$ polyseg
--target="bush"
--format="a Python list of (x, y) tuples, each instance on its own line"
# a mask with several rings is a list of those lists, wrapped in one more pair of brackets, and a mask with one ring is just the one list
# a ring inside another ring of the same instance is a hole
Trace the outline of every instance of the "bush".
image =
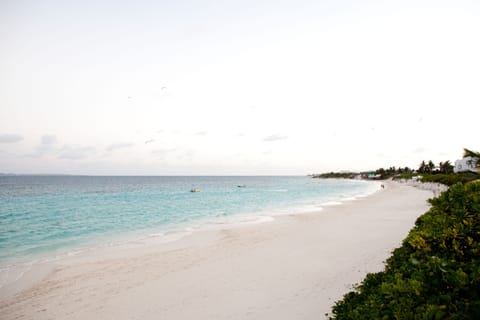
[(480, 178), (479, 174), (472, 172), (462, 172), (464, 173), (450, 174), (426, 174), (422, 175), (421, 182), (435, 182), (444, 184), (450, 186), (460, 182), (465, 184), (466, 183)]
[(316, 178), (322, 178), (326, 179), (331, 178), (352, 179), (357, 178), (355, 177), (359, 174), (358, 173), (350, 172), (330, 172), (328, 173), (316, 174), (311, 177)]
[(480, 182), (472, 182), (465, 185), (458, 183), (452, 186), (437, 198), (429, 200), (432, 205), (431, 209), (419, 218), (400, 248), (396, 249), (387, 261), (385, 271), (367, 276), (355, 291), (346, 294), (342, 300), (337, 302), (333, 308), (333, 319), (480, 319)]
[(394, 177), (394, 180), (401, 179), (406, 179), (408, 180), (414, 177), (420, 177), (420, 182), (429, 182), (440, 183), (449, 186), (453, 185), (459, 182), (464, 183), (462, 184), (480, 179), (480, 175), (476, 173), (472, 172), (464, 172), (460, 173), (456, 173), (446, 174), (438, 173), (430, 174), (406, 173), (400, 174)]

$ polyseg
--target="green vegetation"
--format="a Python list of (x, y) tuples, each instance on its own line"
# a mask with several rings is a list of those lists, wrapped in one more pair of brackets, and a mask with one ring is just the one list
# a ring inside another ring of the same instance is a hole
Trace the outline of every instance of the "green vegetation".
[[(466, 172), (454, 173), (454, 167), (449, 160), (440, 163), (436, 168), (434, 164), (431, 160), (427, 162), (422, 161), (415, 173), (411, 172), (407, 173), (401, 173), (394, 176), (394, 179), (411, 179), (418, 175), (421, 182), (432, 182), (439, 183), (450, 186), (459, 182), (466, 183), (480, 178), (479, 174), (474, 172)], [(464, 157), (469, 156), (480, 158), (480, 154), (464, 148)]]
[[(466, 157), (470, 156), (471, 157), (476, 158), (480, 158), (480, 152), (477, 152), (464, 148), (464, 152), (463, 156)], [(478, 167), (480, 164), (477, 164)]]
[(454, 166), (452, 165), (451, 164), (449, 160), (442, 162), (439, 163), (438, 168), (436, 168), (434, 164), (431, 160), (427, 163), (424, 161), (422, 161), (417, 171), (417, 172), (422, 173), (430, 173), (428, 174), (437, 173), (441, 173), (446, 174), (453, 173), (454, 171)]
[(395, 166), (387, 168), (389, 169), (380, 168), (374, 171), (375, 174), (380, 174), (383, 179), (392, 178), (403, 178), (410, 177), (414, 176), (414, 173), (427, 174), (453, 174), (454, 167), (449, 160), (443, 161), (445, 162), (440, 162), (437, 167), (432, 160), (427, 161), (429, 162), (423, 161), (421, 162), (418, 169), (416, 171), (408, 167), (400, 167), (396, 168)]
[(384, 168), (379, 168), (374, 171), (362, 173), (362, 177), (367, 178), (369, 174), (373, 174), (380, 175), (381, 179), (397, 178), (408, 179), (416, 175), (413, 173), (430, 174), (453, 174), (453, 169), (454, 167), (449, 160), (440, 163), (436, 167), (433, 161), (429, 160), (428, 162), (424, 161), (421, 162), (417, 170), (412, 169), (408, 167), (398, 167), (393, 166), (386, 169)]
[(394, 251), (392, 256), (388, 259), (385, 271), (368, 275), (356, 290), (345, 295), (343, 300), (336, 303), (333, 309), (333, 319), (480, 319), (480, 181), (465, 184), (456, 183), (438, 197), (430, 200), (432, 208), (417, 220), (415, 226), (404, 241), (402, 246)]
[(468, 157), (477, 158), (476, 166), (477, 172), (478, 173), (480, 173), (480, 160), (477, 159), (480, 159), (480, 152), (477, 152), (464, 148), (464, 152), (463, 157)]
[(462, 172), (460, 173), (456, 173), (444, 174), (440, 173), (432, 174), (418, 174), (412, 173), (406, 174), (402, 174), (395, 176), (394, 180), (399, 179), (411, 179), (417, 177), (420, 182), (427, 182), (440, 183), (445, 185), (450, 186), (459, 182), (464, 183), (480, 179), (480, 175), (476, 173), (472, 172)]
[(450, 174), (430, 174), (422, 175), (421, 182), (435, 182), (444, 184), (450, 186), (459, 182), (465, 183), (479, 179), (480, 177), (479, 175), (473, 172), (460, 172), (462, 173)]
[[(386, 179), (391, 178), (397, 175), (404, 174), (408, 174), (413, 173), (414, 170), (408, 167), (403, 167), (405, 168), (400, 167), (396, 168), (397, 167), (393, 166), (386, 169), (382, 168), (380, 168), (374, 171), (374, 174), (379, 175), (380, 175), (382, 179)], [(361, 173), (365, 176), (369, 176), (367, 175), (370, 174), (370, 171), (366, 173)]]
[[(368, 275), (354, 291), (347, 294), (333, 308), (332, 319), (480, 319), (480, 171), (455, 173), (450, 161), (440, 162), (437, 167), (431, 160), (421, 162), (418, 169), (400, 168), (377, 169), (374, 173), (382, 178), (407, 179), (415, 178), (420, 181), (440, 183), (450, 186), (449, 190), (441, 194), (438, 198), (430, 199), (431, 209), (417, 220), (415, 226), (404, 241), (401, 247), (393, 251), (392, 255), (387, 261), (385, 271)], [(480, 158), (480, 153), (464, 149), (464, 157)], [(361, 174), (368, 178), (373, 172)], [(480, 169), (480, 160), (475, 166)]]
[(354, 179), (358, 174), (359, 173), (349, 172), (328, 172), (330, 173), (315, 174), (311, 176), (314, 178), (337, 178), (350, 179)]
[[(355, 178), (360, 174), (363, 179), (387, 179), (391, 178), (396, 179), (409, 179), (420, 174), (422, 177), (421, 182), (438, 182), (449, 186), (459, 182), (465, 183), (479, 178), (480, 168), (480, 160), (476, 162), (477, 172), (465, 172), (454, 174), (454, 167), (449, 160), (441, 162), (440, 161), (437, 167), (432, 160), (427, 161), (423, 160), (420, 164), (417, 170), (412, 169), (408, 167), (398, 167), (392, 166), (386, 169), (384, 168), (379, 168), (373, 171), (361, 172), (362, 173), (344, 172), (332, 172), (312, 175), (313, 178), (342, 178), (351, 179)], [(480, 159), (480, 152), (476, 152), (465, 148), (463, 156), (466, 157), (468, 156)]]

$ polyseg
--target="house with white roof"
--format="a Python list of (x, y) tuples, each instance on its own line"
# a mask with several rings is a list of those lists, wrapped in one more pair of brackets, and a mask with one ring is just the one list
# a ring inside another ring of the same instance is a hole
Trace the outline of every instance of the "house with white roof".
[(476, 165), (479, 160), (479, 158), (468, 156), (462, 159), (458, 160), (455, 161), (454, 172), (456, 173), (469, 171), (476, 172)]

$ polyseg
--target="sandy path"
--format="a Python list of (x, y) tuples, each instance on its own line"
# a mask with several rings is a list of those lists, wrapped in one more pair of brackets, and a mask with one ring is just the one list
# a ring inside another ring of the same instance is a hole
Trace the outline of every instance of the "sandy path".
[(399, 245), (413, 225), (416, 218), (428, 209), (426, 201), (433, 192), (395, 183), (388, 183), (386, 189), (371, 196), (337, 206), (328, 207), (317, 213), (277, 217), (274, 222), (218, 230), (200, 231), (173, 243), (126, 249), (117, 252), (73, 259), (58, 264), (46, 278), (14, 296), (2, 299), (0, 306), (1, 319), (258, 319), (322, 319), (334, 302), (350, 289), (351, 285), (362, 280), (366, 273), (381, 270), (391, 250)]

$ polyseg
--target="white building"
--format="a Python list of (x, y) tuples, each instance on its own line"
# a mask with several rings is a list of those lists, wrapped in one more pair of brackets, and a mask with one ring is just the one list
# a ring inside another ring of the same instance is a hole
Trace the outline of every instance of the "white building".
[(470, 171), (476, 172), (476, 164), (479, 160), (480, 159), (469, 156), (467, 156), (462, 159), (458, 160), (455, 161), (455, 165), (454, 170), (455, 173), (461, 172)]

